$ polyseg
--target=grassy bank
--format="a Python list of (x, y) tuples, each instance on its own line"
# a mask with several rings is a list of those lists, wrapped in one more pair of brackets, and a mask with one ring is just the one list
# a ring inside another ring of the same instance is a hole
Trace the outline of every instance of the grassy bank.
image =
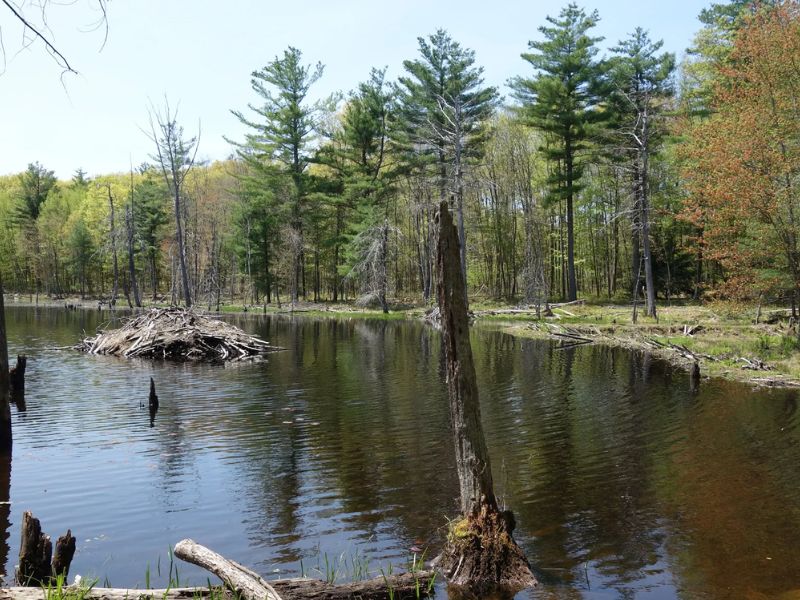
[[(761, 307), (730, 303), (693, 304), (658, 307), (658, 320), (643, 316), (643, 307), (639, 307), (637, 323), (633, 323), (632, 306), (586, 302), (553, 307), (551, 314), (537, 318), (535, 311), (474, 299), (471, 306), (477, 323), (494, 327), (518, 337), (564, 339), (559, 334), (578, 336), (596, 343), (646, 350), (674, 363), (686, 366), (698, 360), (703, 374), (745, 381), (761, 385), (800, 385), (800, 339), (790, 321), (790, 312), (784, 307)], [(395, 305), (389, 313), (345, 303), (318, 303), (300, 302), (293, 307), (289, 304), (261, 306), (227, 304), (220, 307), (223, 314), (268, 314), (342, 318), (362, 318), (396, 320), (422, 318), (427, 307), (409, 304)], [(39, 306), (63, 307), (68, 305), (86, 309), (98, 309), (97, 300), (71, 298), (55, 301), (40, 298)], [(6, 306), (31, 306), (26, 296), (15, 298), (7, 294)], [(198, 304), (200, 311), (209, 306)]]
[(704, 375), (724, 377), (764, 385), (800, 385), (800, 343), (789, 321), (790, 312), (782, 307), (762, 307), (760, 315), (757, 308), (737, 304), (715, 303), (716, 304), (659, 307), (657, 320), (645, 317), (640, 312), (636, 324), (632, 323), (632, 306), (579, 304), (553, 308), (551, 316), (536, 320), (535, 315), (485, 307), (476, 311), (479, 319), (495, 323), (501, 329), (516, 336), (534, 338), (559, 338), (559, 333), (583, 337), (594, 342), (647, 350), (675, 363), (687, 366), (697, 359)]

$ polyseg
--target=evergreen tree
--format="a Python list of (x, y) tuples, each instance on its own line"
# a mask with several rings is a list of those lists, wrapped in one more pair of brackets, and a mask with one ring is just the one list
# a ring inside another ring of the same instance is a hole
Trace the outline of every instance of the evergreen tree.
[(665, 133), (664, 123), (661, 119), (666, 100), (672, 93), (672, 76), (675, 65), (675, 57), (670, 53), (657, 54), (663, 45), (663, 41), (653, 42), (646, 31), (638, 27), (630, 36), (613, 49), (616, 56), (612, 59), (610, 73), (614, 88), (613, 96), (621, 144), (630, 169), (633, 202), (634, 228), (632, 240), (632, 263), (634, 286), (634, 300), (639, 296), (642, 265), (644, 269), (646, 297), (646, 315), (656, 317), (656, 294), (650, 236), (651, 220), (649, 170), (649, 159), (658, 149)]
[(55, 188), (57, 180), (52, 170), (48, 170), (36, 161), (28, 165), (27, 170), (19, 176), (21, 190), (17, 212), (17, 216), (20, 221), (31, 223), (38, 218), (41, 207), (51, 190)]
[(258, 116), (252, 120), (239, 111), (232, 111), (237, 118), (251, 129), (243, 143), (235, 143), (240, 157), (261, 174), (264, 185), (289, 194), (284, 200), (289, 207), (289, 224), (293, 232), (292, 300), (297, 300), (302, 284), (304, 263), (303, 236), (309, 193), (309, 177), (307, 170), (311, 158), (310, 147), (314, 137), (318, 107), (307, 103), (307, 96), (311, 87), (322, 75), (324, 68), (321, 62), (314, 66), (302, 65), (302, 52), (290, 46), (281, 57), (277, 57), (261, 69), (252, 73), (251, 86), (263, 104), (247, 106)]
[(407, 75), (399, 79), (401, 131), (409, 147), (413, 149), (423, 164), (434, 164), (437, 171), (440, 200), (452, 200), (456, 213), (461, 249), (461, 267), (466, 279), (466, 240), (463, 209), (465, 168), (470, 160), (480, 156), (482, 152), (486, 124), (493, 113), (498, 100), (497, 88), (483, 85), (483, 67), (476, 67), (474, 50), (464, 48), (443, 29), (439, 29), (427, 39), (418, 37), (420, 59), (403, 61)]
[[(389, 125), (394, 109), (394, 93), (385, 80), (385, 70), (372, 69), (369, 80), (360, 84), (357, 90), (351, 93), (343, 111), (338, 128), (332, 133), (330, 143), (321, 148), (317, 159), (330, 168), (340, 183), (329, 197), (334, 210), (334, 269), (339, 267), (341, 243), (349, 239), (351, 248), (348, 272), (361, 274), (366, 297), (377, 299), (384, 312), (388, 312), (387, 294), (388, 288), (387, 268), (389, 228), (388, 202), (397, 173), (397, 164), (390, 155)], [(353, 230), (347, 232), (345, 220), (348, 216), (353, 222)]]
[(530, 124), (544, 132), (547, 143), (541, 150), (553, 166), (549, 183), (551, 199), (566, 201), (567, 251), (567, 300), (577, 300), (577, 282), (575, 269), (574, 202), (579, 190), (587, 153), (597, 126), (606, 117), (599, 107), (603, 65), (595, 59), (598, 50), (596, 44), (604, 38), (591, 36), (587, 33), (596, 26), (599, 20), (597, 10), (589, 14), (572, 2), (562, 10), (558, 18), (546, 17), (551, 25), (538, 28), (544, 40), (528, 42), (532, 51), (521, 55), (537, 72), (533, 78), (517, 78), (512, 82)]
[(141, 169), (142, 178), (138, 185), (134, 185), (131, 201), (135, 208), (133, 216), (135, 235), (139, 246), (146, 257), (147, 269), (149, 273), (153, 300), (156, 300), (159, 283), (161, 244), (164, 238), (164, 229), (169, 220), (167, 208), (168, 191), (158, 179), (155, 170), (146, 166)]

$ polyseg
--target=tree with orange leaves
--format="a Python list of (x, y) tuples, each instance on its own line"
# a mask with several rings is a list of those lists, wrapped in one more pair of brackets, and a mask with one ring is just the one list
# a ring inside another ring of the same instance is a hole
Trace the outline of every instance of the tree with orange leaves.
[(704, 221), (704, 242), (707, 257), (720, 261), (727, 274), (726, 292), (741, 298), (788, 290), (800, 298), (800, 134), (800, 5), (797, 0), (785, 0), (770, 6), (765, 6), (751, 13), (736, 36), (730, 59), (720, 70), (713, 97), (713, 115), (693, 129), (686, 150), (686, 176), (690, 194), (685, 210), (689, 217), (701, 215)]

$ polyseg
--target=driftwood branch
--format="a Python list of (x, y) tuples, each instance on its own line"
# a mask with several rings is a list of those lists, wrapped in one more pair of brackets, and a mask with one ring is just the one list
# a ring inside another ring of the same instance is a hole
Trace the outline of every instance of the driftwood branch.
[(188, 538), (177, 543), (173, 551), (175, 556), (185, 561), (204, 568), (220, 578), (226, 585), (235, 591), (246, 600), (282, 600), (280, 596), (271, 585), (255, 573), (235, 562), (225, 558)]
[[(267, 582), (257, 574), (243, 566), (218, 554), (191, 540), (184, 540), (175, 545), (174, 555), (183, 560), (204, 568), (223, 580), (228, 587), (246, 600), (349, 600), (353, 598), (364, 600), (398, 600), (416, 598), (427, 595), (434, 578), (434, 571), (419, 571), (394, 575), (377, 577), (372, 579), (335, 585), (318, 580), (305, 578), (283, 579)], [(170, 600), (170, 595), (164, 600)]]

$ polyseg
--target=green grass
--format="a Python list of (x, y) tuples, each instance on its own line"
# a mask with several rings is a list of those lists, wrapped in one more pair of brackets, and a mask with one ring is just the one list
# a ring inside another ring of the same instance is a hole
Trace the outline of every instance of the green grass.
[[(714, 357), (702, 361), (701, 368), (705, 374), (749, 381), (755, 379), (779, 379), (785, 382), (800, 382), (800, 341), (785, 319), (774, 324), (755, 323), (756, 307), (733, 303), (712, 303), (706, 305), (688, 304), (658, 308), (659, 320), (645, 317), (640, 313), (636, 325), (632, 321), (632, 307), (594, 304), (573, 305), (553, 309), (554, 316), (537, 321), (534, 314), (491, 315), (483, 316), (479, 314), (479, 321), (483, 321), (519, 337), (549, 338), (552, 325), (590, 334), (601, 343), (630, 347), (638, 347), (660, 355), (667, 359), (686, 363), (678, 354), (668, 349), (654, 349), (650, 341), (684, 346), (694, 353)], [(771, 367), (765, 371), (743, 369), (746, 364), (742, 359), (760, 361)], [(783, 311), (785, 307), (762, 307), (762, 318), (777, 310)], [(686, 325), (703, 327), (693, 335), (683, 334)]]
[(63, 574), (62, 574), (42, 586), (45, 600), (85, 600), (97, 582), (97, 579), (89, 581), (81, 580), (81, 584), (70, 586), (68, 585)]

